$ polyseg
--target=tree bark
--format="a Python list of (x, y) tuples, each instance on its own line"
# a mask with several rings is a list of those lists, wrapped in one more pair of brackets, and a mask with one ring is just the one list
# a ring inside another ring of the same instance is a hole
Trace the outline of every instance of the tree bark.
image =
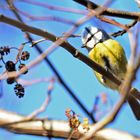
[[(59, 120), (40, 119), (29, 120), (27, 121), (25, 116), (19, 115), (19, 114), (4, 110), (0, 109), (0, 127), (5, 129), (14, 133), (23, 134), (34, 135), (50, 137), (68, 138), (70, 134), (71, 130), (68, 124), (68, 122)], [(130, 140), (140, 140), (140, 137), (137, 137), (128, 133), (113, 129), (108, 129), (106, 128), (101, 130), (96, 133), (94, 139), (103, 140), (125, 140), (123, 139)], [(76, 132), (74, 135), (73, 133), (72, 139), (77, 139), (84, 134), (82, 127), (79, 127), (79, 132)], [(94, 127), (94, 125), (93, 125), (89, 127)]]

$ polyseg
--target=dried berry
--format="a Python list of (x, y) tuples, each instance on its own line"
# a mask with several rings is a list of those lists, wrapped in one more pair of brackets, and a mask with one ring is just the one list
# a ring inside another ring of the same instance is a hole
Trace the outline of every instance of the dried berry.
[(31, 54), (27, 51), (23, 51), (21, 55), (21, 60), (25, 61), (29, 59), (30, 55)]
[(2, 56), (6, 54), (6, 56), (9, 52), (10, 54), (10, 48), (8, 47), (0, 47), (0, 53)]
[(4, 54), (3, 47), (0, 47), (0, 53), (3, 57)]
[(71, 128), (77, 130), (81, 122), (80, 121), (78, 117), (80, 115), (77, 114), (73, 111), (71, 109), (67, 109), (65, 112), (65, 115), (68, 117), (69, 125)]
[(5, 81), (7, 81), (7, 84), (13, 84), (15, 82), (15, 78), (9, 78)]
[(14, 88), (15, 94), (20, 98), (24, 96), (24, 89), (22, 85), (17, 83)]
[(25, 74), (29, 71), (28, 70), (25, 64), (20, 64), (18, 68), (19, 70), (23, 68), (23, 67), (27, 69), (23, 74)]
[(81, 122), (80, 122), (78, 117), (77, 116), (73, 116), (73, 117), (69, 119), (69, 123), (70, 127), (74, 129), (78, 129), (79, 126)]
[(15, 71), (16, 71), (14, 62), (12, 61), (7, 61), (5, 64), (5, 66), (6, 70), (10, 72)]
[(10, 48), (8, 47), (4, 47), (3, 50), (7, 56), (8, 53), (10, 53)]

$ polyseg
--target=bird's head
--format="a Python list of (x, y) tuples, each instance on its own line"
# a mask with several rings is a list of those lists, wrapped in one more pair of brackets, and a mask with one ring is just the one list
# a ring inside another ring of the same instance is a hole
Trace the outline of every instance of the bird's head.
[(81, 39), (83, 43), (83, 47), (88, 48), (86, 49), (91, 50), (93, 48), (94, 48), (95, 45), (100, 42), (104, 42), (106, 40), (111, 38), (105, 31), (96, 27), (90, 26), (87, 27), (86, 26), (82, 32)]

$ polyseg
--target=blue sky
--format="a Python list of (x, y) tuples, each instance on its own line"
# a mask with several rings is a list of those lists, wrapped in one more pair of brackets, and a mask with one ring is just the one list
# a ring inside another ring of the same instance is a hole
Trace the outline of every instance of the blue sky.
[[(53, 53), (49, 57), (49, 58), (55, 66), (68, 85), (75, 93), (88, 109), (91, 110), (96, 96), (101, 93), (104, 92), (109, 96), (114, 104), (119, 97), (118, 93), (102, 86), (96, 79), (91, 69), (83, 63), (76, 59), (64, 49), (60, 47)], [(0, 104), (1, 108), (9, 110), (20, 113), (26, 115), (30, 113), (36, 109), (41, 105), (44, 100), (46, 96), (46, 92), (48, 84), (44, 83), (40, 83), (26, 88), (26, 96), (22, 99), (18, 99), (14, 94), (12, 85), (8, 86), (4, 80), (3, 83), (3, 96), (0, 100)], [(86, 116), (83, 112), (79, 107), (60, 84), (56, 83), (54, 89), (52, 93), (52, 100), (48, 107), (46, 111), (39, 116), (44, 117), (48, 117), (56, 119), (66, 120), (65, 111), (68, 107), (74, 110), (74, 111), (82, 116)], [(140, 136), (140, 126), (138, 121), (134, 117), (128, 104), (125, 104), (122, 108), (117, 117), (115, 121), (111, 124), (108, 127), (126, 131)], [(21, 43), (26, 41), (24, 38), (22, 31), (6, 24), (0, 23), (0, 46), (10, 46), (19, 47)], [(36, 16), (47, 16), (52, 15), (60, 17), (65, 17), (71, 20), (75, 21), (82, 16), (77, 14), (67, 13), (56, 11), (52, 11), (38, 6), (34, 6), (20, 2), (15, 2), (16, 6), (21, 9)], [(31, 21), (24, 17), (24, 21), (28, 24), (39, 28), (44, 29), (58, 36), (60, 36), (70, 28), (70, 25), (65, 24), (52, 21)], [(50, 69), (45, 63), (46, 62), (41, 62), (39, 65), (29, 71), (27, 75), (22, 76), (21, 78), (29, 80), (34, 79), (53, 76), (53, 73)], [(109, 33), (115, 32), (119, 29), (111, 25), (102, 22), (94, 18), (87, 22), (83, 25), (79, 27), (76, 33), (80, 34), (85, 25), (93, 25), (104, 29)], [(117, 9), (133, 11), (139, 11), (135, 2), (131, 0), (125, 1), (118, 1), (114, 2), (111, 6), (112, 8)], [(44, 139), (46, 138), (24, 135), (20, 135), (11, 133), (4, 130), (0, 129), (0, 139), (4, 140), (8, 135), (14, 140), (18, 140), (22, 138), (25, 140), (33, 139), (36, 140)], [(46, 3), (59, 6), (70, 7), (78, 9), (85, 9), (71, 0), (67, 1), (55, 0), (48, 0)], [(128, 59), (129, 58), (130, 52), (130, 47), (127, 33), (124, 35), (115, 39), (119, 41), (124, 48)], [(68, 40), (73, 46), (81, 51), (87, 55), (87, 51), (81, 48), (82, 43), (80, 38), (72, 38)], [(30, 61), (34, 59), (38, 54), (34, 48), (30, 48), (28, 44), (24, 49), (29, 51), (31, 55)], [(13, 14), (9, 10), (5, 10), (0, 8), (0, 13), (14, 18)], [(44, 50), (52, 43), (47, 41), (40, 44), (41, 49)], [(138, 72), (136, 81), (132, 84), (140, 90), (139, 85), (140, 79), (139, 77), (140, 73)], [(7, 59), (15, 59), (16, 52), (13, 51)], [(116, 20), (122, 23), (128, 23), (131, 21), (118, 18)], [(32, 35), (36, 40), (41, 38), (37, 36)], [(5, 4), (4, 0), (0, 0), (0, 4)], [(45, 3), (45, 0), (37, 0)], [(1, 73), (4, 69), (0, 69)]]

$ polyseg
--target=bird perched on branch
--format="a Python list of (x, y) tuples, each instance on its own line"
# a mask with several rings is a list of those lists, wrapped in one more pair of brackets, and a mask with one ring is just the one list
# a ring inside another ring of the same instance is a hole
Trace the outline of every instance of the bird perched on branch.
[[(114, 74), (121, 80), (123, 80), (126, 72), (127, 61), (124, 49), (123, 48), (117, 41), (113, 39), (103, 30), (92, 26), (89, 26), (84, 28), (81, 39), (82, 39), (83, 45), (87, 50), (88, 50), (90, 59), (97, 63), (113, 74)], [(140, 93), (134, 88), (130, 90), (134, 91), (130, 93), (133, 93), (128, 95), (127, 101), (129, 102), (129, 104), (137, 119), (140, 120)], [(94, 72), (99, 82), (105, 86), (110, 88), (114, 90), (119, 90), (119, 86), (114, 83), (103, 75), (95, 71)]]

